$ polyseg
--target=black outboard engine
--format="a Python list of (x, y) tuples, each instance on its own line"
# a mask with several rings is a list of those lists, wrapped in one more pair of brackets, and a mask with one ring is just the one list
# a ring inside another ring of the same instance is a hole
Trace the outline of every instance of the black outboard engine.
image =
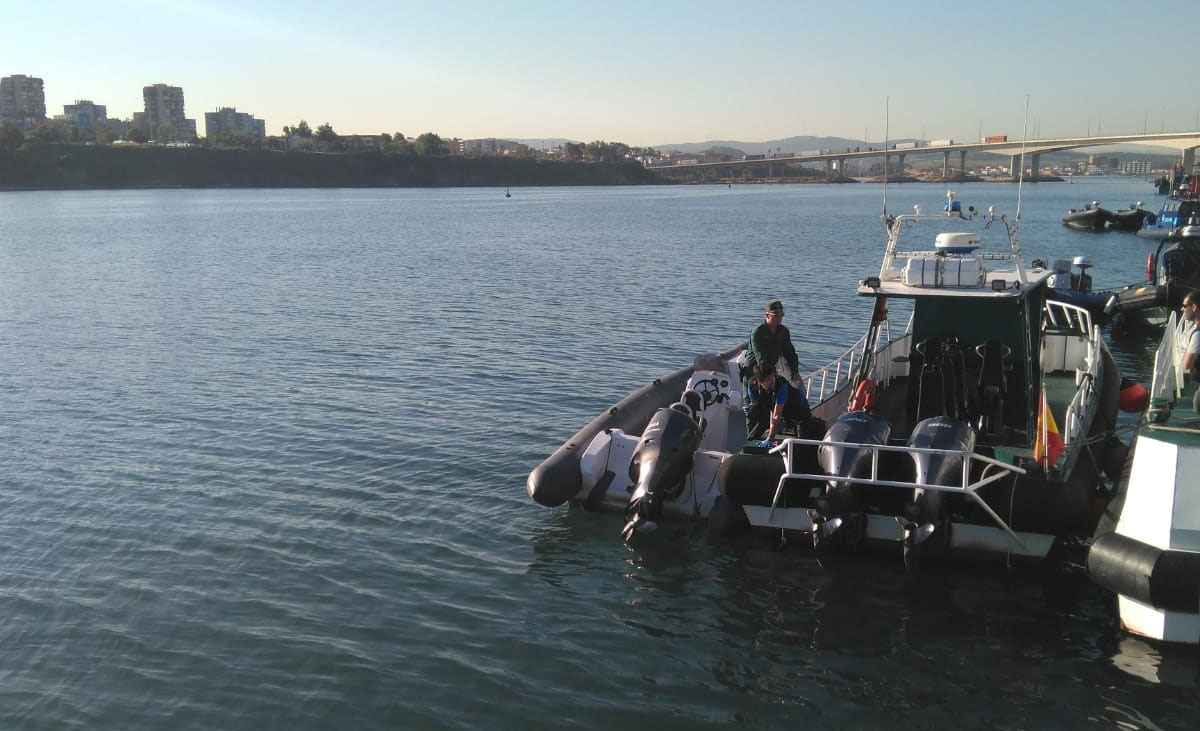
[(663, 499), (681, 494), (684, 479), (693, 467), (693, 458), (703, 436), (703, 425), (697, 414), (696, 406), (701, 402), (696, 392), (685, 392), (683, 399), (670, 407), (660, 409), (652, 416), (630, 461), (629, 475), (636, 485), (625, 511), (626, 523), (622, 532), (623, 538), (627, 541), (640, 526), (652, 527), (661, 519)]
[[(850, 411), (840, 415), (824, 436), (824, 441), (873, 445), (886, 445), (893, 428), (889, 422), (867, 411)], [(820, 445), (817, 453), (819, 465), (826, 474), (832, 477), (848, 477), (865, 478), (870, 476), (872, 453), (868, 448), (834, 445)], [(843, 516), (855, 509), (854, 484), (843, 480), (829, 479), (824, 497), (828, 507), (825, 517)]]
[[(942, 491), (917, 488), (904, 518), (897, 518), (904, 530), (904, 553), (906, 565), (913, 571), (919, 563), (919, 545), (933, 533), (942, 516)], [(919, 421), (908, 441), (909, 447), (973, 452), (977, 435), (969, 424), (947, 416), (936, 416)], [(915, 470), (914, 482), (919, 485), (961, 486), (964, 456), (926, 453), (912, 453)]]

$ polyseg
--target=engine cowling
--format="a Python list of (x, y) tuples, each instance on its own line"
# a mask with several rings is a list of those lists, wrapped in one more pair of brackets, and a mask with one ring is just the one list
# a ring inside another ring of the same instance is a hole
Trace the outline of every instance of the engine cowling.
[(703, 436), (702, 427), (682, 403), (671, 407), (659, 409), (650, 420), (632, 457), (629, 466), (629, 477), (636, 484), (625, 512), (627, 523), (623, 532), (627, 540), (637, 528), (643, 524), (657, 521), (661, 518), (663, 499), (677, 494), (684, 478), (692, 470), (694, 455)]

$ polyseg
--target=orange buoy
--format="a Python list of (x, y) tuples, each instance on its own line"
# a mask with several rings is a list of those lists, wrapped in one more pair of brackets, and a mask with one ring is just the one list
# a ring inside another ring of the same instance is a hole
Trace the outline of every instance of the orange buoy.
[(1149, 400), (1149, 394), (1146, 388), (1140, 383), (1127, 379), (1122, 379), (1119, 400), (1120, 409), (1128, 413), (1139, 413), (1147, 408)]
[(866, 378), (859, 383), (854, 394), (849, 403), (848, 408), (849, 411), (868, 411), (873, 408), (876, 400), (876, 384), (872, 379)]

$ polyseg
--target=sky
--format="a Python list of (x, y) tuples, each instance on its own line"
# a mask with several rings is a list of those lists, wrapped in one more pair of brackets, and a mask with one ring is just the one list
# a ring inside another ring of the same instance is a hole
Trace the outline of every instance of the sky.
[(142, 109), (141, 87), (158, 82), (184, 88), (187, 114), (203, 132), (203, 113), (230, 105), (265, 120), (269, 135), (305, 119), (313, 128), (328, 121), (339, 134), (434, 132), (444, 137), (552, 138), (617, 141), (639, 146), (717, 140), (766, 141), (798, 135), (836, 136), (873, 141), (883, 140), (886, 116), (889, 138), (969, 139), (992, 134), (1022, 135), (1027, 95), (1030, 138), (1200, 129), (1200, 74), (1171, 72), (1171, 65), (1191, 65), (1190, 28), (1179, 22), (1194, 16), (1196, 0), (1132, 2), (1107, 0), (906, 2), (789, 0), (687, 1), (457, 0), (453, 3), (360, 0), (346, 4), (300, 0), (57, 0), (50, 2), (7, 2), (0, 19), (0, 76), (22, 74), (43, 78), (49, 116), (80, 98), (107, 105), (109, 117), (125, 118)]

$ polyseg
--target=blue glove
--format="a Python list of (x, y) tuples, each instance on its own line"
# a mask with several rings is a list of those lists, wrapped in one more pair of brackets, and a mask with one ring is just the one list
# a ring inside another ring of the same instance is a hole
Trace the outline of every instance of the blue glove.
[(746, 403), (742, 406), (742, 410), (746, 417), (749, 417), (753, 409), (753, 403)]
[(774, 446), (774, 442), (770, 439), (764, 439), (759, 442), (757, 446), (768, 449), (772, 448)]

